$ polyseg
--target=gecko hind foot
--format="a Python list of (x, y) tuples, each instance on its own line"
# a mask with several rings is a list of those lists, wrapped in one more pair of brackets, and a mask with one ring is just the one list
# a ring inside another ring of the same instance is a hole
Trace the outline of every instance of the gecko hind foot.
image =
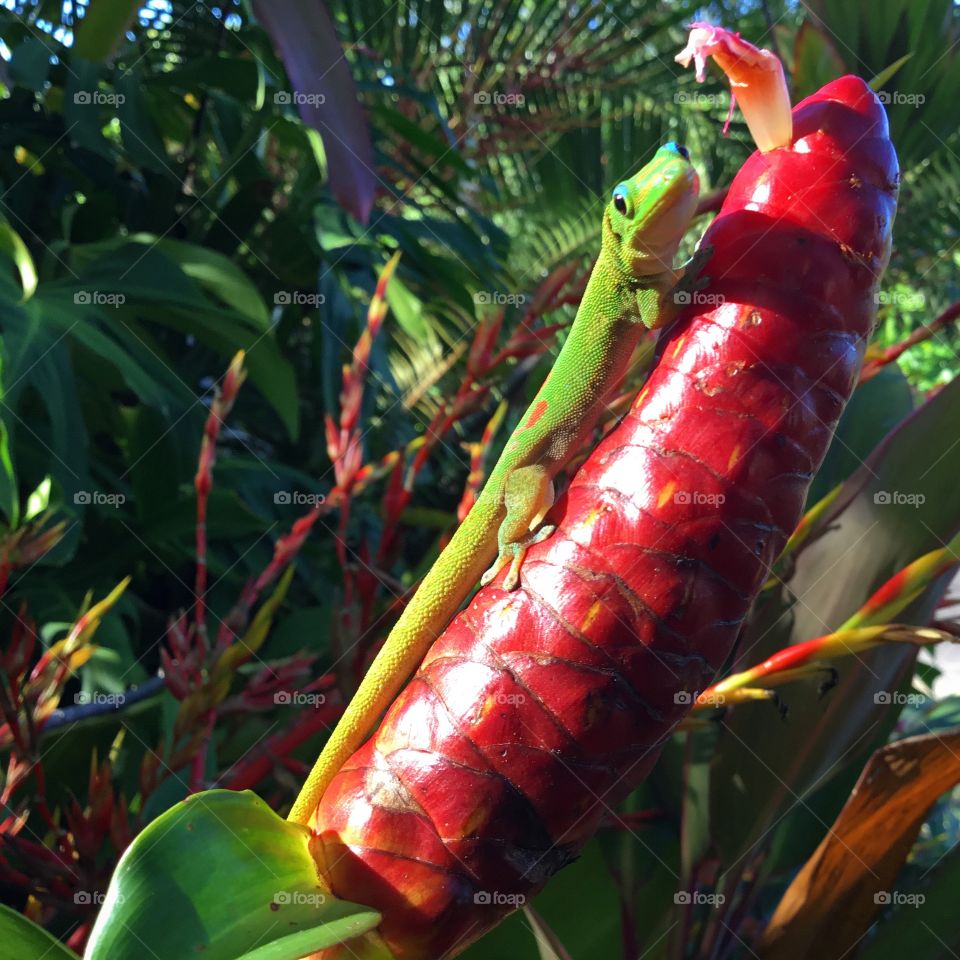
[(555, 532), (556, 526), (552, 524), (544, 525), (534, 533), (520, 541), (508, 544), (503, 548), (494, 563), (481, 577), (481, 586), (485, 586), (493, 580), (509, 561), (510, 567), (501, 587), (508, 592), (514, 590), (520, 585), (520, 571), (528, 549), (533, 545), (546, 539)]

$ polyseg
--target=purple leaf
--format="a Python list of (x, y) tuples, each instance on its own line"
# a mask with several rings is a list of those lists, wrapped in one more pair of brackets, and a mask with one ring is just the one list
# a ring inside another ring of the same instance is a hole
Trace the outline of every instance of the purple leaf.
[(321, 134), (325, 150), (330, 187), (337, 202), (363, 224), (368, 221), (372, 206), (376, 182), (368, 126), (347, 61), (336, 35), (333, 23), (321, 0), (253, 0), (253, 8), (258, 20), (269, 33), (283, 61), (295, 92), (291, 95), (304, 122)]

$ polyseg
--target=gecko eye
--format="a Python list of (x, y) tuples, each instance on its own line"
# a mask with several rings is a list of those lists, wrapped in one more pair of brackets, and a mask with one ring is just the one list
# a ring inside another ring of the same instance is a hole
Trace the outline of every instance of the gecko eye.
[(626, 189), (622, 184), (614, 189), (612, 198), (615, 209), (622, 215), (628, 215), (630, 207), (629, 195)]

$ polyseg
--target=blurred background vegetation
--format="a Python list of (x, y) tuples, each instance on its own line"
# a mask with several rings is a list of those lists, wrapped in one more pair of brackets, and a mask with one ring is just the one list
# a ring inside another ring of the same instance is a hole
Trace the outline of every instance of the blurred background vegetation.
[[(57, 688), (57, 718), (42, 746), (50, 807), (87, 795), (90, 757), (111, 758), (113, 785), (142, 821), (198, 786), (223, 782), (254, 746), (303, 721), (298, 709), (275, 699), (259, 670), (287, 669), (302, 687), (346, 696), (395, 615), (397, 597), (433, 559), (438, 536), (451, 527), (480, 434), (501, 399), (509, 401), (506, 430), (546, 371), (577, 296), (546, 296), (544, 284), (572, 291), (596, 248), (606, 192), (670, 138), (688, 145), (706, 193), (724, 188), (753, 147), (738, 113), (722, 138), (730, 95), (718, 72), (699, 86), (673, 62), (691, 19), (707, 18), (777, 52), (787, 66), (794, 102), (846, 71), (873, 81), (887, 107), (903, 178), (892, 263), (880, 297), (876, 350), (895, 345), (957, 301), (959, 13), (950, 0), (563, 3), (534, 0), (331, 0), (303, 27), (292, 2), (188, 3), (148, 0), (125, 29), (84, 29), (86, 3), (6, 0), (0, 7), (0, 512), (5, 527), (2, 635), (11, 635), (29, 616), (45, 649), (64, 635), (89, 596), (100, 600), (127, 576), (131, 584), (97, 629), (96, 647)], [(243, 591), (270, 564), (278, 540), (341, 480), (326, 422), (340, 423), (342, 371), (365, 328), (377, 277), (398, 250), (383, 330), (372, 340), (357, 433), (363, 464), (379, 465), (345, 511), (317, 511), (261, 645), (227, 677), (215, 729), (201, 747), (192, 732), (215, 716), (158, 681), (173, 617), (196, 610), (196, 469), (204, 425), (220, 379), (235, 351), (244, 349), (249, 377), (221, 434), (206, 527), (210, 623), (250, 637)], [(819, 496), (846, 477), (907, 411), (956, 375), (958, 336), (949, 324), (910, 350), (860, 391), (818, 484)], [(288, 801), (324, 733), (319, 729), (248, 781), (279, 807)], [(11, 881), (6, 900), (31, 909), (64, 937), (90, 913)], [(533, 339), (476, 378), (469, 367), (479, 324), (495, 323), (502, 343), (526, 321)], [(425, 438), (428, 451), (407, 502), (398, 491)], [(122, 709), (70, 713), (99, 695), (126, 695)], [(62, 533), (50, 550), (29, 550), (30, 540), (62, 523)], [(144, 759), (156, 748), (163, 773), (146, 789)], [(957, 519), (945, 508), (936, 529), (945, 543)], [(932, 447), (949, 435), (949, 417), (925, 438)], [(89, 869), (102, 878), (114, 861), (103, 854)], [(708, 221), (705, 214), (690, 232), (688, 252)], [(7, 790), (8, 812), (24, 798)]]

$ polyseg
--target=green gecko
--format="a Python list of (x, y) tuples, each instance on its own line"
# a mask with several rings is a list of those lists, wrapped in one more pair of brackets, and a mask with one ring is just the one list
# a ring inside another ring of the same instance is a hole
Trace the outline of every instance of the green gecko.
[(290, 820), (307, 824), (333, 776), (360, 745), (476, 584), (488, 584), (509, 563), (502, 589), (516, 589), (527, 548), (553, 534), (555, 527), (539, 525), (554, 501), (553, 478), (589, 438), (604, 409), (611, 389), (623, 377), (642, 332), (668, 323), (677, 310), (675, 304), (690, 300), (675, 293), (701, 287), (698, 273), (711, 251), (702, 248), (682, 270), (672, 266), (680, 241), (696, 210), (699, 181), (685, 148), (668, 142), (638, 174), (616, 186), (603, 215), (601, 249), (578, 311), (555, 364), (506, 445), (472, 509), (427, 574), (379, 652), (318, 759), (290, 814)]

